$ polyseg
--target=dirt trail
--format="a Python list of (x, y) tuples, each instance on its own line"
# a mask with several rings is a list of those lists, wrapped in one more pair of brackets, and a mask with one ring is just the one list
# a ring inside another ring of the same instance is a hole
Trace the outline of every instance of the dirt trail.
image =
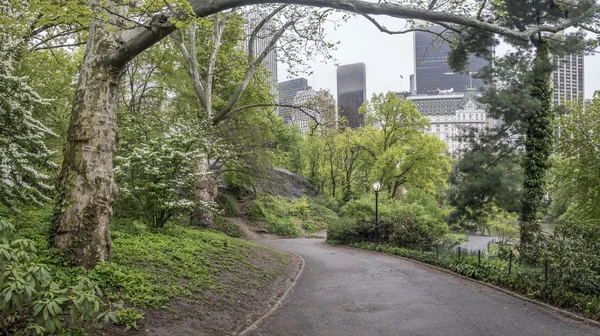
[(262, 240), (268, 240), (281, 238), (278, 236), (270, 233), (265, 229), (252, 224), (246, 219), (242, 218), (236, 218), (226, 218), (226, 220), (239, 226), (245, 239), (253, 241)]

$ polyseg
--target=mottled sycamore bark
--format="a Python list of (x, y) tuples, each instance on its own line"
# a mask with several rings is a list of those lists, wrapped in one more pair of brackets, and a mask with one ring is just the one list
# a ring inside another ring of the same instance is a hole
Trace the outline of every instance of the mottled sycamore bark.
[[(117, 132), (117, 112), (120, 75), (120, 69), (116, 69), (108, 64), (106, 55), (116, 48), (118, 40), (107, 24), (97, 20), (92, 20), (90, 27), (84, 59), (74, 99), (64, 152), (64, 159), (58, 181), (58, 199), (56, 207), (51, 240), (53, 246), (64, 252), (72, 263), (88, 268), (93, 267), (98, 261), (108, 259), (111, 243), (108, 226), (112, 216), (112, 207), (118, 193), (113, 172), (113, 156), (115, 151)], [(99, 2), (90, 0), (93, 9)]]
[(204, 158), (202, 159), (198, 159), (194, 164), (193, 173), (195, 174), (194, 187), (193, 193), (196, 204), (190, 215), (190, 225), (205, 227), (213, 227), (213, 214), (211, 211), (207, 211), (206, 206), (215, 202), (218, 190), (217, 182), (210, 170), (209, 161)]

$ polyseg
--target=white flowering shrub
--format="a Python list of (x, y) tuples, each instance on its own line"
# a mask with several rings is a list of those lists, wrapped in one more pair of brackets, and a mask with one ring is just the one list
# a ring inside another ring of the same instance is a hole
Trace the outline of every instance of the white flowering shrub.
[[(33, 118), (32, 111), (35, 106), (46, 103), (27, 83), (27, 78), (13, 76), (15, 55), (23, 42), (19, 39), (7, 33), (8, 29), (0, 23), (0, 202), (5, 205), (16, 210), (15, 205), (17, 201), (40, 204), (49, 200), (48, 195), (52, 188), (49, 175), (42, 173), (55, 167), (50, 160), (52, 153), (47, 147), (44, 140), (52, 131), (37, 120)], [(6, 2), (0, 0), (0, 16), (6, 17), (14, 14)]]
[[(192, 165), (195, 160), (202, 157), (202, 153), (194, 149), (194, 138), (184, 131), (182, 131), (183, 127), (175, 127), (163, 138), (152, 139), (132, 146), (129, 151), (115, 158), (117, 164), (115, 172), (119, 189), (119, 204), (118, 211), (130, 216), (140, 215), (151, 227), (162, 227), (171, 217), (179, 215), (194, 207), (191, 192), (194, 180)], [(202, 204), (210, 211), (216, 211), (216, 204)]]

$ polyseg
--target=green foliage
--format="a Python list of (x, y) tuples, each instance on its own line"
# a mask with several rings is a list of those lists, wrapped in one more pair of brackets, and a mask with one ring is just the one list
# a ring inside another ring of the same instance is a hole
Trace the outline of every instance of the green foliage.
[(338, 209), (338, 202), (333, 198), (326, 195), (318, 195), (317, 197), (311, 198), (312, 205), (313, 204), (315, 204), (320, 205), (332, 211), (336, 212)]
[(224, 289), (219, 277), (227, 273), (248, 272), (262, 276), (268, 276), (269, 272), (252, 265), (249, 260), (256, 245), (246, 241), (232, 238), (220, 233), (169, 224), (163, 228), (134, 234), (118, 231), (113, 231), (113, 253), (110, 262), (99, 263), (88, 275), (103, 289), (106, 297), (111, 300), (122, 300), (126, 303), (139, 308), (161, 308), (176, 298), (184, 298), (195, 299), (199, 293), (205, 290), (219, 291)]
[(220, 216), (215, 216), (213, 220), (213, 225), (215, 230), (226, 234), (231, 237), (238, 238), (242, 238), (243, 236), (242, 232), (239, 226), (236, 224), (227, 220), (227, 219)]
[(219, 207), (223, 212), (223, 216), (228, 217), (239, 217), (239, 211), (236, 198), (226, 193), (222, 193), (218, 193), (215, 201)]
[(443, 245), (450, 246), (454, 246), (462, 244), (469, 241), (469, 237), (465, 234), (455, 233), (448, 233), (443, 236), (443, 237), (440, 242)]
[(436, 192), (439, 187), (445, 186), (450, 168), (450, 163), (445, 143), (436, 137), (424, 133), (429, 127), (429, 120), (418, 112), (415, 105), (409, 100), (402, 101), (394, 92), (375, 95), (361, 107), (360, 112), (365, 115), (365, 126), (358, 128), (324, 129), (317, 133), (305, 137), (302, 149), (303, 165), (303, 174), (318, 190), (322, 194), (337, 200), (348, 201), (351, 196), (357, 199), (362, 197), (364, 192), (370, 190), (373, 181), (380, 180), (389, 197), (400, 197), (404, 188), (416, 187), (424, 189), (431, 193)]
[(286, 236), (298, 236), (300, 232), (298, 227), (301, 226), (306, 232), (310, 233), (326, 229), (328, 225), (330, 225), (338, 220), (338, 215), (329, 209), (319, 204), (313, 203), (311, 199), (306, 198), (292, 199), (273, 196), (262, 193), (254, 200), (250, 209), (249, 219), (257, 221), (264, 221), (266, 229), (275, 234)]
[(288, 217), (282, 218), (273, 216), (269, 214), (266, 219), (266, 223), (265, 228), (270, 232), (277, 235), (295, 237), (301, 235), (297, 224), (294, 218)]
[(583, 223), (593, 225), (600, 216), (600, 209), (598, 205), (600, 201), (600, 159), (597, 153), (600, 140), (600, 92), (596, 92), (593, 100), (589, 107), (584, 111), (581, 103), (573, 103), (569, 105), (570, 114), (559, 116), (557, 126), (561, 131), (557, 143), (557, 152), (560, 156), (556, 161), (552, 171), (554, 179), (553, 191), (553, 203), (561, 203), (556, 205), (564, 208), (554, 214), (565, 216), (576, 217)]
[[(381, 242), (387, 242), (400, 246), (406, 246), (428, 244), (439, 242), (443, 240), (449, 229), (445, 221), (448, 211), (436, 198), (422, 189), (412, 188), (400, 199), (390, 199), (384, 196), (379, 199), (379, 238)], [(347, 203), (339, 210), (342, 215), (338, 223), (329, 226), (327, 240), (339, 242), (373, 241), (374, 236), (375, 199), (374, 195), (370, 195)]]
[(26, 325), (28, 329), (38, 334), (53, 333), (61, 331), (66, 327), (63, 314), (70, 313), (71, 323), (92, 323), (97, 320), (108, 322), (116, 320), (111, 312), (101, 312), (104, 305), (101, 299), (102, 292), (98, 286), (83, 275), (71, 280), (75, 284), (69, 285), (56, 283), (61, 280), (57, 276), (55, 269), (40, 260), (37, 248), (32, 240), (15, 238), (11, 232), (12, 226), (0, 220), (0, 292), (3, 298), (0, 302), (0, 310), (4, 316), (0, 321), (0, 327), (8, 331), (20, 325)]
[(134, 308), (125, 308), (118, 310), (114, 313), (117, 321), (116, 324), (121, 325), (126, 327), (125, 330), (126, 331), (132, 328), (138, 331), (137, 321), (144, 318), (144, 312), (138, 309)]
[(518, 153), (513, 153), (512, 144), (494, 141), (503, 134), (490, 133), (479, 136), (471, 141), (470, 145), (471, 149), (463, 154), (461, 158), (453, 168), (450, 178), (450, 182), (453, 186), (448, 193), (449, 204), (456, 208), (450, 215), (448, 220), (452, 223), (460, 223), (465, 229), (486, 231), (486, 227), (481, 225), (485, 205), (492, 200), (497, 206), (510, 212), (517, 212), (521, 210), (521, 201), (523, 178), (523, 171), (520, 165), (521, 157)]
[(548, 42), (538, 42), (536, 58), (533, 69), (535, 75), (533, 95), (540, 101), (540, 105), (527, 118), (528, 125), (525, 144), (526, 152), (524, 162), (524, 192), (522, 200), (521, 225), (521, 243), (526, 244), (532, 243), (541, 230), (540, 225), (536, 218), (538, 209), (545, 192), (546, 182), (546, 172), (549, 168), (549, 158), (553, 145), (553, 136), (552, 119), (553, 115), (552, 102), (551, 74), (548, 68), (550, 54)]

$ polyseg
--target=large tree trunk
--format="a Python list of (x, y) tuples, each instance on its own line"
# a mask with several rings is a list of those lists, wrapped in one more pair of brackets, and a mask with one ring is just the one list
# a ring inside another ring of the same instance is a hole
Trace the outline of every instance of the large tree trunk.
[(214, 204), (218, 190), (217, 182), (215, 176), (211, 173), (208, 159), (197, 159), (192, 170), (195, 175), (194, 188), (194, 200), (196, 204), (190, 215), (190, 225), (204, 227), (213, 227), (213, 213), (207, 210), (207, 206)]
[[(112, 207), (117, 195), (117, 188), (113, 173), (113, 157), (115, 150), (117, 131), (117, 113), (120, 72), (107, 64), (106, 56), (117, 47), (117, 40), (114, 34), (109, 31), (108, 25), (100, 20), (92, 20), (90, 27), (86, 50), (74, 100), (64, 152), (64, 159), (58, 181), (58, 197), (51, 235), (51, 242), (55, 247), (64, 252), (72, 263), (88, 268), (93, 267), (97, 262), (108, 258), (111, 244), (108, 226), (112, 216)], [(92, 7), (98, 4), (93, 0), (89, 0)]]
[(546, 180), (546, 172), (549, 167), (549, 156), (552, 150), (552, 134), (551, 117), (553, 112), (552, 107), (552, 91), (550, 78), (551, 72), (548, 42), (540, 41), (537, 46), (537, 52), (533, 70), (535, 78), (533, 96), (539, 100), (540, 104), (527, 119), (528, 124), (526, 134), (526, 154), (524, 160), (524, 194), (522, 204), (520, 235), (522, 244), (528, 244), (533, 242), (537, 233), (541, 232), (541, 226), (535, 216), (545, 192)]

